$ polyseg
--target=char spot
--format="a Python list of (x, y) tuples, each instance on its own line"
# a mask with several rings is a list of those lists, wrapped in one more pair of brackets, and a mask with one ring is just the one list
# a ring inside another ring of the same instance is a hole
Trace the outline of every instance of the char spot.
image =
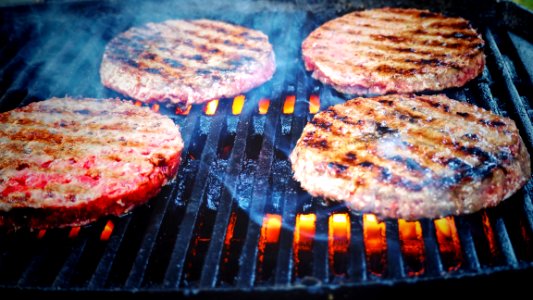
[(456, 114), (462, 117), (466, 117), (465, 118), (469, 116), (471, 114), (464, 112), (456, 112)]
[(329, 162), (327, 166), (328, 166), (328, 168), (334, 171), (336, 175), (339, 175), (345, 172), (348, 168), (348, 166), (334, 162)]
[(385, 105), (390, 106), (394, 105), (393, 104), (393, 101), (389, 100), (382, 100), (384, 99), (378, 101), (378, 102)]
[(438, 14), (431, 12), (420, 12), (419, 17), (422, 18), (433, 18), (438, 16)]
[(142, 55), (142, 58), (145, 59), (150, 60), (154, 60), (156, 57), (157, 56), (153, 53), (146, 53)]
[(358, 165), (365, 168), (373, 167), (375, 165), (371, 162), (367, 161), (364, 161), (358, 164)]
[(206, 75), (211, 74), (211, 71), (206, 69), (197, 69), (196, 72), (197, 75)]
[(168, 65), (172, 67), (173, 68), (181, 68), (185, 66), (179, 62), (173, 59), (167, 58), (165, 58), (164, 60), (163, 58), (163, 62)]
[(90, 113), (91, 112), (87, 109), (82, 109), (84, 110), (74, 110), (75, 113), (85, 115), (89, 115)]
[(145, 71), (152, 74), (161, 74), (160, 70), (156, 68), (147, 68), (143, 70)]
[(445, 163), (447, 167), (455, 171), (460, 172), (464, 172), (470, 169), (471, 169), (471, 165), (470, 165), (462, 160), (461, 160), (457, 158), (449, 158)]
[(423, 172), (427, 172), (428, 170), (429, 169), (425, 168), (413, 159), (411, 158), (404, 158), (400, 156), (394, 156), (390, 158), (390, 159), (396, 162), (398, 162), (404, 164), (410, 171)]
[(381, 169), (380, 167), (380, 180), (385, 182), (389, 182), (392, 176), (391, 171), (387, 168), (382, 167)]
[(376, 127), (377, 132), (381, 135), (389, 134), (393, 134), (398, 132), (398, 130), (397, 129), (393, 129), (387, 126), (382, 123), (378, 123)]
[(479, 141), (479, 139), (480, 139), (478, 135), (474, 133), (468, 133), (462, 136), (466, 138), (467, 138), (467, 139), (475, 141)]
[(479, 121), (482, 124), (487, 125), (491, 127), (501, 127), (506, 125), (505, 123), (497, 120), (487, 120), (483, 119)]
[(195, 55), (190, 58), (197, 61), (202, 61), (204, 59), (202, 55), (198, 54)]
[(459, 150), (470, 155), (476, 156), (477, 157), (485, 161), (490, 159), (490, 155), (479, 147), (472, 146), (468, 147), (466, 146), (462, 146), (458, 148), (460, 149)]
[(321, 118), (315, 118), (311, 121), (311, 125), (312, 124), (320, 128), (327, 130), (332, 126), (332, 123), (325, 120)]
[(212, 54), (215, 54), (221, 52), (219, 49), (215, 48), (211, 49), (208, 51), (208, 52)]
[(348, 162), (352, 162), (356, 160), (357, 158), (357, 157), (356, 153), (352, 152), (347, 152), (344, 157), (344, 160)]
[(30, 166), (26, 163), (20, 163), (16, 168), (17, 171), (20, 171), (29, 167)]

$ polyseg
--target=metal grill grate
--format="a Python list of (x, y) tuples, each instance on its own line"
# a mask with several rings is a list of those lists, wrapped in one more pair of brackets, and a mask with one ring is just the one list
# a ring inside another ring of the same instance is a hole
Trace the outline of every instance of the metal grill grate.
[[(299, 47), (302, 40), (310, 31), (326, 20), (351, 10), (352, 6), (296, 3), (286, 4), (266, 2), (248, 3), (245, 11), (227, 5), (213, 4), (216, 10), (190, 4), (176, 4), (163, 8), (151, 2), (143, 3), (145, 11), (158, 13), (137, 15), (137, 9), (99, 2), (78, 4), (50, 5), (5, 9), (1, 12), (0, 81), (0, 111), (53, 96), (114, 97), (119, 95), (102, 87), (99, 81), (98, 68), (104, 45), (111, 37), (133, 25), (170, 18), (208, 18), (221, 19), (261, 30), (269, 36), (276, 52), (278, 71), (270, 82), (244, 95), (243, 111), (237, 112), (242, 97), (221, 100), (213, 114), (207, 113), (205, 105), (194, 106), (188, 111), (176, 111), (176, 107), (154, 106), (181, 126), (185, 147), (177, 179), (146, 205), (123, 217), (106, 219), (82, 228), (0, 234), (0, 288), (14, 292), (118, 292), (195, 294), (283, 292), (287, 295), (304, 292), (351, 293), (374, 287), (440, 285), (445, 279), (498, 278), (533, 270), (533, 185), (531, 181), (513, 197), (499, 206), (476, 214), (451, 218), (410, 222), (392, 219), (379, 224), (372, 216), (349, 213), (345, 207), (325, 205), (321, 199), (313, 199), (293, 180), (287, 156), (299, 137), (304, 126), (312, 117), (310, 102), (322, 108), (345, 101), (346, 97), (312, 79), (303, 68)], [(473, 103), (515, 120), (529, 150), (533, 154), (532, 93), (531, 42), (509, 31), (506, 25), (471, 17), (486, 41), (487, 66), (481, 77), (467, 84), (464, 88), (447, 90), (448, 96)], [(506, 13), (518, 9), (508, 3), (499, 3), (485, 13), (493, 20), (509, 19)], [(434, 7), (453, 12), (446, 4), (436, 2)]]

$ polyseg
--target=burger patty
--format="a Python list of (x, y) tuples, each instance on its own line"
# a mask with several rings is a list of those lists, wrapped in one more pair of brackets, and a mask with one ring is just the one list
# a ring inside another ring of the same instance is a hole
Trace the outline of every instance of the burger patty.
[(332, 107), (315, 115), (311, 122), (307, 124), (290, 157), (295, 178), (312, 195), (336, 201), (345, 201), (349, 207), (358, 211), (374, 213), (382, 217), (411, 219), (430, 218), (470, 213), (496, 205), (516, 192), (531, 176), (530, 157), (515, 124), (511, 119), (499, 116), (476, 106), (450, 99), (443, 95), (430, 96), (388, 95), (374, 98), (357, 98)]
[(133, 27), (112, 39), (106, 47), (100, 70), (103, 85), (142, 102), (160, 101), (183, 105), (199, 103), (222, 97), (231, 97), (247, 91), (269, 80), (275, 71), (275, 56), (267, 36), (261, 32), (247, 28), (213, 20), (171, 20), (160, 23), (149, 23), (140, 27)]
[(38, 102), (0, 114), (0, 140), (3, 150), (0, 156), (0, 226), (11, 229), (28, 228), (32, 230), (59, 227), (84, 225), (106, 215), (120, 215), (145, 202), (157, 194), (162, 186), (176, 176), (183, 144), (178, 126), (170, 119), (148, 109), (115, 99), (100, 100), (93, 99), (53, 98), (45, 101)]
[(462, 86), (482, 72), (485, 62), (485, 57), (483, 53), (484, 41), (465, 19), (448, 17), (425, 10), (392, 8), (381, 8), (350, 13), (325, 23), (310, 34), (302, 43), (302, 52), (306, 69), (313, 72), (313, 77), (343, 93), (362, 95), (369, 94), (408, 93), (426, 90), (441, 90), (446, 88)]

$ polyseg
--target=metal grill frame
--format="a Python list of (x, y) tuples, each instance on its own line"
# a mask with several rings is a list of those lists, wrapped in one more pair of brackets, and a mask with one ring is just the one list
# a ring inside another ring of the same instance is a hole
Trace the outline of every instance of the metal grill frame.
[[(68, 230), (51, 230), (40, 240), (31, 232), (0, 234), (0, 289), (7, 294), (62, 297), (79, 296), (95, 297), (104, 294), (150, 297), (154, 295), (223, 298), (249, 294), (259, 298), (330, 295), (356, 296), (438, 289), (443, 293), (453, 293), (449, 288), (480, 288), (488, 294), (503, 283), (516, 290), (528, 289), (521, 279), (533, 277), (533, 253), (521, 253), (520, 247), (533, 242), (516, 238), (516, 226), (526, 229), (525, 239), (533, 238), (533, 184), (532, 180), (513, 197), (488, 213), (500, 250), (498, 263), (486, 266), (478, 256), (475, 231), (479, 229), (479, 215), (455, 217), (465, 260), (459, 271), (447, 272), (440, 257), (433, 220), (421, 220), (426, 258), (424, 276), (407, 277), (398, 237), (398, 226), (396, 220), (387, 220), (387, 274), (381, 278), (367, 272), (362, 234), (362, 215), (351, 214), (350, 254), (346, 277), (337, 279), (329, 271), (327, 241), (316, 241), (313, 248), (312, 273), (298, 279), (293, 272), (292, 231), (297, 213), (317, 212), (317, 233), (328, 234), (325, 219), (332, 209), (307, 195), (291, 177), (290, 165), (286, 159), (286, 152), (294, 146), (305, 124), (313, 117), (307, 110), (310, 94), (320, 94), (321, 110), (349, 98), (312, 79), (303, 68), (299, 45), (307, 33), (327, 20), (356, 9), (385, 6), (421, 7), (467, 18), (480, 28), (486, 43), (487, 66), (482, 75), (462, 88), (444, 91), (452, 98), (469, 101), (515, 120), (531, 154), (533, 149), (532, 109), (529, 105), (533, 97), (532, 36), (533, 14), (511, 2), (474, 1), (467, 4), (457, 1), (437, 1), (421, 4), (410, 1), (378, 1), (319, 3), (261, 1), (247, 3), (247, 11), (227, 3), (167, 2), (158, 5), (145, 1), (160, 14), (151, 19), (149, 13), (136, 17), (134, 9), (122, 7), (113, 2), (92, 2), (49, 4), (1, 9), (0, 60), (0, 111), (55, 96), (121, 97), (100, 86), (97, 69), (104, 42), (129, 26), (172, 16), (179, 17), (204, 17), (231, 21), (266, 31), (274, 45), (278, 62), (287, 62), (279, 67), (273, 80), (247, 94), (243, 112), (239, 115), (231, 115), (231, 99), (221, 100), (215, 116), (205, 116), (201, 106), (194, 106), (187, 116), (174, 115), (172, 108), (162, 108), (182, 129), (185, 146), (176, 182), (166, 187), (150, 203), (121, 218), (113, 218), (115, 228), (108, 242), (98, 240), (106, 219), (82, 229), (77, 239), (68, 239)], [(233, 212), (240, 217), (263, 215), (269, 212), (281, 214), (283, 225), (271, 280), (263, 282), (257, 280), (257, 258), (261, 224), (253, 218), (244, 219), (241, 231), (242, 239), (232, 283), (221, 282), (221, 268), (226, 232)], [(198, 261), (191, 261), (193, 241), (205, 229), (211, 236)], [(283, 99), (288, 95), (296, 95), (295, 114), (282, 114)], [(267, 115), (258, 115), (257, 102), (264, 97), (272, 100)], [(228, 159), (220, 158), (221, 143), (233, 144)], [(77, 74), (63, 81), (53, 80), (66, 70)], [(516, 225), (512, 217), (517, 210), (526, 222)], [(72, 16), (80, 16), (81, 24), (69, 26)], [(191, 281), (186, 270), (192, 268), (197, 273)], [(53, 31), (63, 32), (64, 37), (53, 39)], [(271, 20), (291, 21), (284, 26)], [(78, 78), (87, 78), (86, 83), (78, 84)], [(28, 18), (30, 26), (25, 26), (22, 17)], [(96, 14), (95, 25), (84, 21), (93, 19)], [(190, 8), (187, 12), (176, 10), (183, 7)], [(211, 200), (217, 209), (207, 207)]]

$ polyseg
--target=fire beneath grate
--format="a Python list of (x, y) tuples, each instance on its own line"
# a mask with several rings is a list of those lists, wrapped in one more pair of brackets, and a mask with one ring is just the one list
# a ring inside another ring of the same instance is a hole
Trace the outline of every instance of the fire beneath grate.
[[(341, 204), (333, 205), (310, 196), (293, 180), (288, 156), (306, 124), (317, 112), (348, 98), (314, 80), (304, 71), (299, 48), (302, 39), (313, 29), (336, 13), (318, 15), (302, 10), (262, 11), (239, 15), (228, 13), (223, 15), (194, 11), (188, 17), (207, 17), (228, 20), (261, 30), (268, 34), (274, 46), (279, 69), (270, 82), (248, 93), (229, 99), (216, 99), (205, 104), (182, 108), (151, 104), (151, 109), (167, 115), (181, 126), (185, 147), (177, 179), (146, 205), (121, 218), (107, 218), (89, 226), (34, 232), (0, 233), (0, 287), (9, 290), (25, 289), (43, 291), (140, 291), (153, 292), (252, 291), (261, 292), (263, 288), (285, 291), (318, 288), (328, 291), (341, 287), (355, 289), (374, 284), (411, 283), (533, 269), (533, 186), (531, 182), (500, 206), (471, 215), (414, 221), (377, 219), (373, 214), (354, 214)], [(104, 44), (115, 34), (134, 24), (152, 20), (134, 19), (134, 11), (92, 4), (101, 14), (97, 23), (75, 4), (57, 17), (53, 9), (13, 11), (9, 22), (2, 23), (2, 38), (11, 41), (1, 48), (0, 107), (2, 111), (53, 96), (115, 97), (119, 95), (102, 87), (97, 75)], [(531, 43), (501, 28), (481, 25), (486, 43), (487, 67), (482, 76), (463, 88), (445, 91), (450, 97), (469, 102), (515, 119), (531, 154), (533, 149), (532, 111), (528, 102), (533, 98), (529, 51), (533, 51)], [(14, 22), (19, 16), (31, 16), (27, 25)], [(52, 32), (59, 28), (66, 31), (60, 37)], [(75, 17), (81, 20), (65, 27)]]

